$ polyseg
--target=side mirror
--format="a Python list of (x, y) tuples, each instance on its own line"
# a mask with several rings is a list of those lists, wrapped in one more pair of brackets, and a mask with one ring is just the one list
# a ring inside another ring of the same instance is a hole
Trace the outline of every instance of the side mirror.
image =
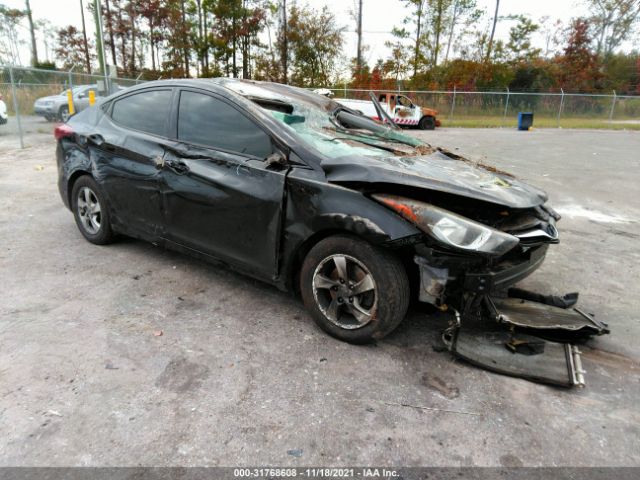
[(265, 160), (265, 165), (266, 169), (272, 169), (279, 170), (287, 167), (288, 163), (286, 157), (282, 154), (277, 152), (268, 156)]

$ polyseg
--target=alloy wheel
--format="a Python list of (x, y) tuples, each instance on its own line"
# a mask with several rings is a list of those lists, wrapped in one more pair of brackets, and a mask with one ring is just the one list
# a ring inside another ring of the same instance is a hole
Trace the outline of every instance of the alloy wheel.
[(78, 215), (81, 221), (82, 225), (86, 232), (92, 235), (96, 235), (100, 231), (102, 218), (101, 211), (101, 206), (95, 193), (90, 188), (85, 186), (78, 191), (77, 204)]
[(316, 302), (323, 315), (330, 321), (341, 328), (351, 330), (363, 327), (373, 320), (377, 305), (377, 287), (373, 276), (364, 264), (352, 256), (341, 254), (335, 254), (327, 257), (319, 263), (313, 274), (313, 294)]

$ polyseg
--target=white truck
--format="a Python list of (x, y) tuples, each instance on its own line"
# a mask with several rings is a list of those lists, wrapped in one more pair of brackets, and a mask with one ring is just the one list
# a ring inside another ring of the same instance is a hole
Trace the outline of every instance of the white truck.
[[(381, 107), (393, 120), (399, 127), (416, 127), (425, 130), (433, 130), (436, 126), (440, 126), (440, 122), (437, 118), (438, 111), (430, 108), (417, 105), (407, 96), (394, 92), (383, 92), (375, 94)], [(377, 120), (386, 121), (379, 118), (372, 100), (358, 100), (342, 99), (336, 98), (335, 100), (349, 108), (358, 111), (367, 116)]]

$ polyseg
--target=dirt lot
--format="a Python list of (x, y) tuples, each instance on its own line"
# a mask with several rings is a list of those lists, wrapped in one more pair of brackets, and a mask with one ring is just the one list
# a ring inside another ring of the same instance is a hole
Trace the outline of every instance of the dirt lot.
[[(562, 242), (550, 252), (546, 264), (522, 285), (549, 293), (580, 292), (582, 308), (609, 322), (614, 332), (583, 347), (588, 387), (569, 391), (492, 374), (451, 359), (447, 353), (433, 350), (444, 322), (414, 310), (396, 333), (374, 346), (358, 347), (341, 343), (320, 332), (309, 319), (298, 300), (258, 282), (140, 242), (126, 239), (105, 248), (84, 242), (57, 194), (53, 139), (35, 130), (23, 151), (0, 133), (0, 277), (3, 283), (0, 324), (0, 465), (351, 465), (460, 466), (579, 465), (640, 466), (640, 337), (639, 168), (640, 134), (634, 132), (474, 130), (442, 129), (417, 135), (461, 152), (471, 152), (548, 190), (554, 206), (565, 215), (560, 224)], [(427, 410), (393, 405), (404, 403), (448, 411)]]

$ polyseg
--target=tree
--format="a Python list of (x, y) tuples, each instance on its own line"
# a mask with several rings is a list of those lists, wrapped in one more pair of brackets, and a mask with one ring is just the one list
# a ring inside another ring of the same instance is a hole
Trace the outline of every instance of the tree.
[(531, 41), (531, 35), (539, 30), (539, 26), (526, 16), (521, 15), (514, 18), (518, 23), (510, 29), (509, 37), (509, 41), (506, 46), (508, 53), (510, 59), (515, 62), (531, 62), (534, 58), (538, 57), (541, 51), (539, 48), (533, 48)]
[[(406, 45), (405, 40), (409, 38), (409, 34), (405, 28), (400, 29), (394, 27), (392, 33), (395, 38), (395, 41), (388, 41), (384, 44), (390, 49), (390, 54), (384, 64), (384, 69), (388, 74), (392, 75), (397, 85), (401, 77), (402, 79), (409, 70), (410, 66), (409, 62), (407, 62), (407, 58), (410, 58), (412, 54), (411, 48)], [(414, 71), (418, 68), (415, 62), (413, 65)]]
[[(82, 33), (73, 25), (58, 29), (57, 34), (57, 46), (54, 52), (56, 56), (61, 63), (63, 69), (68, 70), (74, 67), (78, 70), (85, 71), (85, 56), (84, 41)], [(96, 55), (91, 53), (90, 60), (95, 62)], [(90, 50), (94, 49), (92, 42), (90, 42)]]
[(447, 42), (444, 61), (446, 63), (449, 58), (454, 39), (456, 39), (456, 31), (462, 28), (457, 37), (457, 44), (463, 44), (467, 43), (465, 37), (470, 33), (469, 29), (479, 20), (485, 11), (477, 8), (476, 0), (453, 0), (451, 3), (449, 16)]
[(496, 27), (498, 19), (499, 6), (500, 0), (496, 0), (496, 5), (495, 12), (493, 17), (491, 33), (489, 37), (485, 60), (487, 62), (490, 60), (492, 51), (495, 32)]
[(0, 63), (21, 64), (20, 60), (19, 49), (22, 42), (19, 37), (17, 29), (20, 25), (25, 16), (25, 12), (21, 10), (6, 7), (0, 3)]
[(37, 67), (39, 62), (38, 60), (37, 45), (35, 33), (35, 29), (29, 0), (25, 0), (25, 13), (28, 21), (31, 43), (31, 62), (32, 66)]
[(597, 40), (596, 49), (597, 54), (603, 58), (607, 59), (621, 43), (634, 35), (640, 19), (640, 0), (587, 0), (588, 5), (592, 14), (591, 22), (595, 31), (595, 36)]
[(83, 0), (80, 0), (81, 17), (82, 23), (82, 30), (84, 47), (85, 57), (85, 64), (87, 73), (91, 74), (91, 64), (89, 51), (89, 47), (87, 39), (85, 19), (84, 12)]
[(592, 38), (590, 34), (588, 21), (582, 18), (577, 18), (572, 23), (568, 31), (568, 35), (567, 44), (562, 55), (559, 60), (560, 71), (559, 76), (560, 86), (569, 90), (578, 91), (591, 91), (598, 88), (602, 75), (599, 70), (598, 55), (592, 51)]
[(331, 78), (335, 72), (336, 64), (342, 49), (344, 27), (339, 27), (334, 14), (326, 6), (319, 11), (309, 7), (301, 7), (294, 5), (289, 12), (287, 29), (288, 35), (287, 42), (291, 50), (292, 60), (292, 81), (298, 86), (323, 86), (331, 83)]
[[(413, 70), (413, 76), (416, 76), (420, 66), (424, 63), (424, 57), (421, 52), (421, 48), (424, 42), (422, 29), (423, 25), (423, 17), (426, 5), (426, 0), (401, 0), (413, 9), (413, 14), (404, 20), (405, 25), (413, 24), (415, 28), (413, 38), (413, 56), (412, 60)], [(398, 39), (408, 37), (406, 29), (399, 30), (394, 28), (392, 32)], [(402, 33), (402, 35), (398, 36), (397, 33)]]

